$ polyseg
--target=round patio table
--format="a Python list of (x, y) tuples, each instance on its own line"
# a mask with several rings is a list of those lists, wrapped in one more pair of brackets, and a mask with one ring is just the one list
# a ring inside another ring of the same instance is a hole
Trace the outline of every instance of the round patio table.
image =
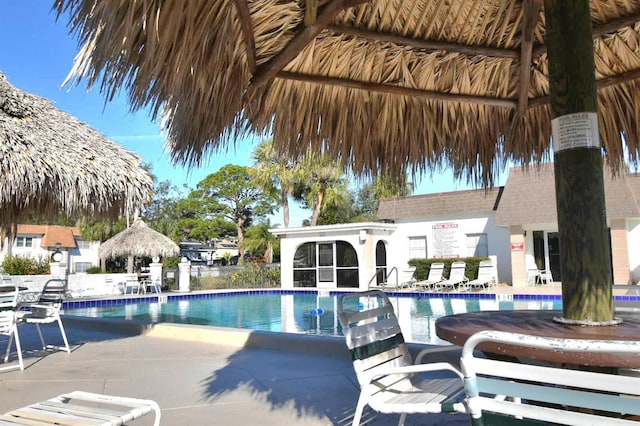
[[(472, 312), (441, 317), (435, 323), (436, 333), (439, 338), (462, 347), (467, 339), (476, 332), (484, 330), (494, 330), (519, 333), (544, 337), (591, 340), (623, 340), (636, 341), (640, 340), (640, 313), (632, 312), (616, 313), (624, 320), (621, 324), (610, 326), (590, 326), (568, 325), (553, 321), (553, 317), (562, 317), (562, 311), (526, 310), (517, 310), (513, 311), (492, 311)], [(640, 353), (636, 354), (605, 353), (546, 351), (531, 348), (498, 344), (483, 344), (478, 347), (484, 352), (499, 356), (533, 359), (548, 362), (570, 364), (594, 367), (640, 368)]]

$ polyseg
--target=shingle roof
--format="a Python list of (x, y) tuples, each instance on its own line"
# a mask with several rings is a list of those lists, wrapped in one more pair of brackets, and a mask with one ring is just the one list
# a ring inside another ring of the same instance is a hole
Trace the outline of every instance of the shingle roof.
[[(553, 162), (536, 167), (517, 167), (511, 168), (500, 204), (497, 210), (495, 221), (496, 225), (501, 226), (520, 225), (530, 223), (552, 223), (557, 222), (556, 206), (556, 199)], [(614, 177), (606, 167), (605, 169), (604, 179), (605, 189), (605, 196), (608, 219), (619, 219), (633, 217), (640, 217), (640, 209), (637, 201), (640, 194), (640, 175), (636, 174), (621, 175)]]
[(405, 219), (421, 217), (431, 217), (455, 214), (467, 214), (491, 212), (496, 208), (503, 187), (498, 187), (487, 190), (483, 189), (448, 192), (382, 199), (380, 201), (377, 216), (378, 220), (386, 220)]

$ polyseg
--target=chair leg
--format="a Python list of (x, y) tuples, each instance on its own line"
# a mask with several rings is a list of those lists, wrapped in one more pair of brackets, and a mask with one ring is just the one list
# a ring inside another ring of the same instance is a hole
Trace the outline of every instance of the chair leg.
[(17, 326), (16, 326), (12, 335), (12, 338), (15, 333), (15, 337), (16, 349), (19, 361), (20, 370), (22, 371), (24, 370), (24, 366), (21, 347)]
[(403, 413), (400, 415), (399, 426), (405, 426), (406, 419), (407, 415), (407, 413)]
[(5, 355), (4, 361), (5, 363), (8, 362), (11, 347), (13, 343), (13, 333), (10, 333), (8, 337), (7, 349)]
[(58, 314), (57, 319), (57, 320), (60, 330), (64, 343), (64, 347), (59, 348), (64, 350), (68, 353), (70, 353), (70, 349), (65, 331), (59, 315)]
[[(24, 366), (21, 347), (17, 326), (15, 326), (13, 331), (9, 335), (7, 346), (6, 354), (5, 355), (4, 362), (7, 363), (9, 359), (11, 349), (15, 335), (16, 350), (17, 352), (19, 362), (18, 365), (21, 371), (24, 371)], [(8, 367), (0, 368), (0, 370), (8, 370), (16, 368), (15, 366), (10, 366)]]
[(364, 400), (361, 398), (359, 398), (354, 415), (353, 419), (352, 426), (360, 426), (360, 422), (363, 412), (364, 408), (366, 404)]
[(40, 324), (36, 323), (35, 322), (37, 332), (40, 340), (41, 344), (43, 350), (46, 350), (46, 345), (44, 340), (43, 335), (40, 328)]

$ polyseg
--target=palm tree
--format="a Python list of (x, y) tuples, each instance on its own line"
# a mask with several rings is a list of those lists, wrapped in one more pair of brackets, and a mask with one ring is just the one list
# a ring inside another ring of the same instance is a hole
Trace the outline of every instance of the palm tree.
[(332, 159), (323, 154), (315, 154), (308, 152), (301, 163), (298, 171), (297, 180), (302, 186), (297, 191), (304, 199), (308, 206), (312, 206), (313, 212), (310, 226), (316, 225), (323, 206), (327, 200), (336, 201), (345, 197), (348, 195), (347, 186), (347, 182), (344, 176), (344, 170), (342, 164), (337, 160)]
[(262, 255), (264, 262), (269, 263), (273, 262), (274, 247), (274, 243), (278, 243), (278, 239), (268, 230), (273, 227), (267, 218), (266, 222), (262, 222), (249, 227), (247, 230), (245, 242), (245, 247), (250, 253), (254, 254), (263, 253)]
[(254, 166), (250, 171), (252, 177), (258, 185), (264, 188), (265, 192), (272, 192), (279, 191), (281, 205), (283, 212), (283, 220), (285, 229), (289, 227), (290, 212), (289, 205), (289, 198), (293, 193), (297, 174), (298, 162), (279, 152), (276, 148), (272, 140), (266, 140), (259, 144), (253, 154)]

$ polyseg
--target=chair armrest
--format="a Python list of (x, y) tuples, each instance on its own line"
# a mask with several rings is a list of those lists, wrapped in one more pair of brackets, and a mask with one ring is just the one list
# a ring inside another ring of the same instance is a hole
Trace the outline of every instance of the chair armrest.
[(450, 371), (456, 374), (461, 379), (465, 378), (460, 371), (450, 364), (445, 362), (436, 362), (438, 363), (418, 364), (407, 366), (392, 367), (378, 370), (372, 374), (366, 375), (362, 378), (367, 382), (364, 384), (368, 385), (376, 379), (384, 376), (396, 374), (411, 374), (435, 371)]
[(453, 345), (448, 345), (444, 346), (440, 346), (424, 349), (419, 352), (418, 353), (415, 359), (415, 364), (423, 364), (422, 359), (427, 355), (458, 350), (462, 350), (459, 346)]

